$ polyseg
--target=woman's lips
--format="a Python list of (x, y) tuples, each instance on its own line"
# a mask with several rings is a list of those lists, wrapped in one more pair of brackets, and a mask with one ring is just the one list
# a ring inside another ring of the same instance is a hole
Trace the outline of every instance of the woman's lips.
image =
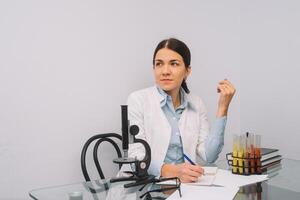
[(171, 83), (173, 81), (170, 79), (161, 79), (161, 82), (164, 83)]

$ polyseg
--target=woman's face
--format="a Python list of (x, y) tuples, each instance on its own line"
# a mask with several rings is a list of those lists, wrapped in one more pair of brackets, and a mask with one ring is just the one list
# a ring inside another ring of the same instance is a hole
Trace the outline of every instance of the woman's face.
[(163, 48), (158, 51), (155, 57), (154, 64), (154, 72), (156, 83), (159, 86), (165, 91), (169, 94), (170, 94), (174, 92), (179, 92), (183, 79), (187, 78), (187, 77), (190, 73), (191, 69), (190, 67), (186, 68), (183, 59), (181, 55), (174, 51), (166, 48)]

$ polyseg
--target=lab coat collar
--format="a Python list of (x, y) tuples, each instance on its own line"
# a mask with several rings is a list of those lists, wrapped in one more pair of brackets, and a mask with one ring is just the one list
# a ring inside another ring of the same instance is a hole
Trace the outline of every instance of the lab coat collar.
[[(196, 109), (196, 107), (192, 101), (191, 96), (188, 94), (181, 88), (180, 91), (182, 96), (183, 95), (180, 100), (183, 100), (183, 105), (182, 103), (183, 107), (185, 107), (189, 106), (193, 109)], [(154, 88), (158, 97), (160, 105), (162, 106), (165, 105), (167, 100), (168, 94), (161, 89), (158, 85), (154, 85), (156, 86)]]

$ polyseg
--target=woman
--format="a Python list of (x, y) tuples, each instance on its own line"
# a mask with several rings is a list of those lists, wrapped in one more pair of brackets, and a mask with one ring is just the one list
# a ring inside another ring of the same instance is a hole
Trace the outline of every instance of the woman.
[[(191, 68), (190, 63), (191, 57), (189, 49), (182, 41), (172, 38), (161, 41), (156, 48), (153, 57), (153, 68), (156, 84), (155, 86), (134, 92), (128, 97), (128, 108), (130, 124), (135, 124), (139, 126), (140, 131), (137, 137), (146, 140), (150, 145), (152, 158), (149, 173), (157, 176), (170, 177), (178, 176), (182, 182), (195, 182), (204, 172), (199, 164), (202, 163), (213, 163), (217, 158), (222, 149), (224, 142), (224, 132), (229, 104), (235, 92), (234, 86), (226, 79), (219, 82), (217, 89), (220, 94), (215, 122), (210, 131), (205, 107), (201, 99), (197, 96), (190, 94), (186, 81), (191, 72)], [(144, 148), (139, 144), (132, 144), (129, 148), (129, 156), (141, 159), (144, 155)], [(186, 155), (190, 160), (198, 163), (194, 165), (184, 159)]]

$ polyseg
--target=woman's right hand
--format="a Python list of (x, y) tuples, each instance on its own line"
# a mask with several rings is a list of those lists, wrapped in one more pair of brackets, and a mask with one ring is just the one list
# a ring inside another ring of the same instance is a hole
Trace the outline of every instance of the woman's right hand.
[(187, 163), (183, 163), (181, 164), (164, 164), (161, 169), (161, 176), (164, 177), (178, 177), (183, 183), (196, 182), (198, 181), (198, 178), (202, 176), (204, 172), (203, 168), (202, 168), (198, 165), (192, 165)]

